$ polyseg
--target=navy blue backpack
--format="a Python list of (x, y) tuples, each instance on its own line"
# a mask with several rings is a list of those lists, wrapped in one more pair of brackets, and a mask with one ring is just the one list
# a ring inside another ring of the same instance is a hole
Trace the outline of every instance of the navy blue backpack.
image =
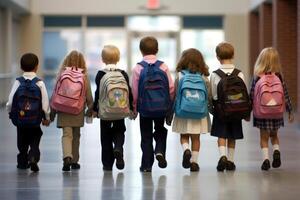
[(16, 79), (20, 82), (20, 84), (13, 97), (12, 106), (10, 114), (10, 119), (11, 117), (12, 122), (15, 126), (26, 127), (32, 127), (39, 126), (42, 120), (42, 106), (41, 93), (40, 89), (36, 84), (40, 79), (36, 77), (34, 79), (30, 80), (31, 79), (25, 79), (24, 77), (20, 77)]
[(160, 66), (163, 62), (157, 60), (155, 63), (151, 64), (143, 61), (139, 63), (143, 68), (141, 72), (139, 81), (138, 90), (138, 98), (137, 109), (142, 117), (150, 117), (154, 118), (165, 117), (168, 110), (171, 105), (169, 90), (169, 83), (168, 78), (166, 73), (160, 69)]

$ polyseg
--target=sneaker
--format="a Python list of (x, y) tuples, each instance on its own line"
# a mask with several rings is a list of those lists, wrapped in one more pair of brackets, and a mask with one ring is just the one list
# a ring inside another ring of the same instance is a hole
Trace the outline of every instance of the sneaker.
[(153, 170), (150, 168), (144, 168), (140, 167), (140, 172), (151, 172)]
[(116, 167), (120, 170), (124, 169), (125, 164), (124, 162), (123, 155), (120, 151), (116, 150), (114, 150), (113, 155), (114, 153), (114, 157), (116, 160)]
[(217, 167), (217, 171), (224, 171), (226, 167), (227, 159), (227, 157), (225, 156), (223, 156), (219, 159)]
[(70, 168), (72, 163), (71, 162), (72, 158), (71, 157), (67, 157), (63, 159), (64, 163), (63, 161), (63, 166), (62, 170), (65, 171), (70, 171)]
[(167, 162), (165, 158), (162, 154), (158, 153), (160, 154), (156, 154), (156, 159), (158, 162), (158, 166), (161, 168), (166, 168), (167, 166)]
[(191, 167), (191, 163), (190, 161), (192, 154), (191, 156), (191, 151), (188, 149), (186, 149), (183, 154), (183, 159), (182, 164), (183, 168), (189, 168)]
[(71, 168), (75, 170), (80, 169), (80, 164), (78, 163), (72, 163), (71, 166)]
[(266, 171), (270, 169), (270, 161), (267, 159), (265, 159), (261, 167), (261, 170), (265, 170)]
[(275, 168), (279, 168), (281, 165), (280, 151), (279, 150), (275, 150), (273, 153), (273, 158), (272, 167)]
[(198, 164), (194, 162), (192, 162), (190, 166), (190, 171), (192, 172), (196, 172), (200, 170), (198, 169), (200, 169)]
[(234, 162), (228, 160), (226, 164), (226, 168), (225, 166), (226, 170), (230, 171), (234, 171), (236, 168), (235, 164), (234, 163)]

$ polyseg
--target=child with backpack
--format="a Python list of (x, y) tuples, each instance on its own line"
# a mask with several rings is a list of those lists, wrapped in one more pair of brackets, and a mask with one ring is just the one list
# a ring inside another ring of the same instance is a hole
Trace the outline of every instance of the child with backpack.
[[(198, 158), (200, 147), (200, 134), (209, 132), (210, 121), (208, 111), (208, 106), (211, 105), (211, 93), (209, 81), (208, 79), (209, 73), (201, 53), (196, 49), (191, 48), (183, 51), (176, 68), (177, 73), (175, 83), (175, 89), (176, 93), (175, 97), (175, 115), (172, 128), (173, 132), (180, 133), (180, 140), (183, 150), (183, 155), (182, 166), (185, 168), (190, 168), (190, 171), (199, 171)], [(191, 138), (191, 151), (189, 144)]]
[(270, 47), (268, 48), (264, 48), (259, 55), (256, 61), (254, 69), (254, 75), (250, 92), (250, 97), (252, 101), (253, 111), (253, 125), (260, 129), (260, 143), (262, 152), (263, 160), (261, 167), (262, 170), (269, 170), (270, 168), (268, 142), (270, 138), (273, 148), (273, 157), (272, 168), (278, 168), (281, 166), (281, 162), (279, 144), (278, 129), (284, 125), (283, 115), (285, 108), (288, 113), (289, 122), (293, 122), (294, 119), (292, 111), (292, 105), (282, 73), (281, 66), (278, 53), (276, 49)]
[(37, 77), (36, 73), (38, 69), (38, 57), (34, 54), (30, 53), (26, 53), (20, 59), (21, 68), (24, 72), (22, 76), (17, 78), (17, 79), (14, 83), (10, 93), (6, 107), (13, 124), (17, 127), (17, 145), (19, 152), (17, 156), (17, 169), (26, 169), (30, 167), (33, 172), (39, 171), (38, 163), (40, 159), (40, 155), (39, 144), (43, 133), (40, 126), (41, 121), (43, 125), (48, 126), (50, 122), (50, 112), (48, 96), (44, 82)]
[[(167, 65), (161, 61), (157, 60), (156, 55), (158, 51), (158, 42), (155, 37), (148, 36), (141, 39), (139, 47), (144, 59), (136, 65), (133, 70), (132, 80), (133, 102), (135, 117), (139, 111), (140, 117), (141, 145), (142, 153), (142, 160), (140, 168), (140, 172), (151, 172), (154, 159), (154, 154), (158, 161), (158, 165), (161, 169), (167, 167), (167, 162), (165, 158), (167, 135), (167, 130), (164, 126), (165, 119), (168, 111), (171, 109), (174, 92), (174, 84)], [(153, 148), (153, 137), (156, 142), (155, 150)], [(153, 122), (155, 131), (153, 133)]]
[(125, 138), (124, 134), (126, 130), (124, 119), (129, 116), (133, 109), (132, 103), (133, 99), (129, 82), (128, 74), (124, 71), (119, 69), (116, 65), (120, 58), (120, 51), (115, 45), (105, 45), (101, 54), (102, 60), (105, 65), (105, 67), (97, 73), (95, 81), (97, 86), (95, 93), (94, 103), (93, 107), (94, 115), (100, 117), (101, 144), (102, 148), (102, 158), (103, 170), (107, 171), (111, 171), (115, 160), (116, 160), (116, 167), (121, 170), (125, 165), (123, 157), (123, 147)]
[[(230, 170), (235, 170), (236, 168), (234, 161), (235, 144), (237, 139), (243, 139), (242, 119), (248, 119), (251, 111), (251, 105), (246, 86), (244, 82), (244, 74), (234, 66), (233, 62), (234, 52), (234, 48), (230, 43), (222, 42), (216, 46), (216, 54), (217, 58), (221, 64), (220, 68), (211, 74), (211, 85), (213, 101), (213, 118), (211, 134), (213, 136), (218, 137), (218, 145), (220, 157), (217, 167), (218, 171)], [(226, 152), (226, 146), (227, 148), (227, 155)]]
[[(80, 130), (80, 128), (84, 126), (84, 116), (92, 117), (92, 111), (93, 101), (86, 64), (83, 56), (80, 52), (73, 50), (65, 57), (61, 66), (57, 77), (56, 84), (51, 99), (51, 121), (53, 121), (57, 113), (57, 127), (62, 129), (63, 134), (62, 137), (63, 159), (63, 171), (70, 171), (71, 169), (80, 169), (79, 158)], [(87, 106), (87, 111), (84, 110)]]

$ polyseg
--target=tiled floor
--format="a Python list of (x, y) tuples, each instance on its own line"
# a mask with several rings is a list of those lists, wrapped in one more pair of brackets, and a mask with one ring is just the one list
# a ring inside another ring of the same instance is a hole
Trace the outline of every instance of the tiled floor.
[(94, 124), (85, 126), (82, 130), (80, 162), (82, 166), (81, 170), (68, 173), (61, 172), (62, 163), (60, 138), (62, 133), (52, 124), (50, 128), (45, 128), (40, 147), (41, 151), (40, 172), (36, 173), (16, 169), (16, 132), (7, 117), (6, 111), (0, 110), (0, 126), (0, 200), (29, 200), (40, 199), (45, 200), (49, 199), (62, 200), (85, 199), (89, 200), (98, 199), (127, 199), (131, 200), (150, 199), (166, 199), (170, 200), (177, 199), (202, 199), (207, 200), (220, 199), (227, 199), (231, 200), (238, 199), (248, 200), (261, 199), (300, 199), (300, 127), (295, 124), (289, 125), (280, 130), (281, 147), (283, 164), (281, 168), (264, 172), (260, 171), (261, 159), (258, 130), (254, 128), (248, 123), (244, 123), (244, 131), (245, 139), (237, 142), (236, 159), (237, 170), (233, 172), (217, 173), (216, 168), (218, 154), (216, 139), (208, 135), (201, 136), (201, 150), (199, 158), (200, 172), (193, 173), (181, 167), (182, 150), (179, 144), (179, 135), (170, 132), (168, 136), (167, 152), (168, 168), (160, 169), (155, 161), (152, 173), (145, 174), (139, 173), (139, 168), (141, 153), (139, 144), (140, 140), (138, 121), (127, 121), (127, 127), (125, 149), (125, 159), (126, 165), (124, 170), (120, 171), (114, 168), (112, 173), (103, 173), (100, 157), (99, 120), (94, 120)]

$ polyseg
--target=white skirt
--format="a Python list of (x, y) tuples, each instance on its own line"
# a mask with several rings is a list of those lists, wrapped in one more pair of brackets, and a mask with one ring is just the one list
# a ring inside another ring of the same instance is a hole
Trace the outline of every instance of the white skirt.
[(210, 130), (211, 124), (209, 115), (206, 117), (202, 119), (188, 119), (176, 117), (176, 115), (175, 115), (172, 126), (172, 131), (181, 134), (199, 134), (208, 133)]

